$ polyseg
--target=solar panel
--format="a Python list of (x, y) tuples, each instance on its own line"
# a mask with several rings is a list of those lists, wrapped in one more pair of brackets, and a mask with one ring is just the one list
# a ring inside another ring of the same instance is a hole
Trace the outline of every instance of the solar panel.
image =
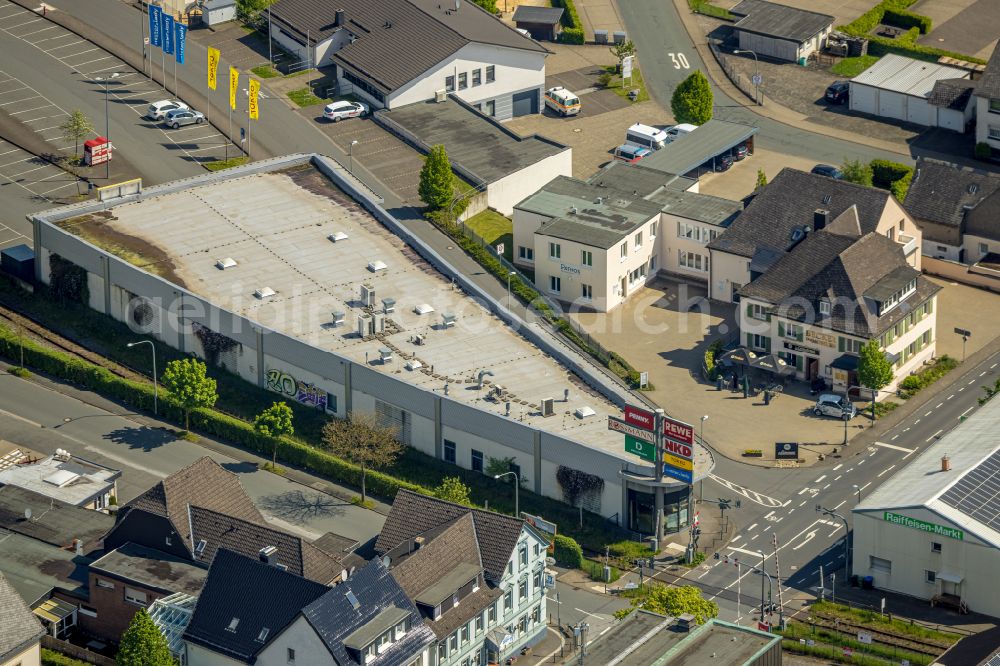
[(949, 506), (995, 530), (1000, 531), (1000, 449), (962, 477), (958, 482), (942, 495), (940, 499)]

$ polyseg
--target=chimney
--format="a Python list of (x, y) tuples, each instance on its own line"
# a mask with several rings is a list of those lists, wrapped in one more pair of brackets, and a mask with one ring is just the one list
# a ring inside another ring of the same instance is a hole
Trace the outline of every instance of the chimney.
[(677, 631), (682, 632), (688, 632), (697, 626), (697, 618), (692, 614), (685, 613), (678, 616), (676, 626)]
[(343, 27), (345, 20), (345, 11), (342, 9), (337, 9), (335, 13), (334, 27)]
[(259, 560), (263, 563), (270, 565), (274, 565), (277, 564), (277, 555), (278, 549), (274, 546), (267, 546), (259, 550)]
[(950, 458), (945, 454), (941, 459), (941, 471), (946, 472), (951, 470)]
[(813, 228), (818, 231), (825, 227), (829, 221), (830, 211), (825, 209), (816, 209), (814, 212), (814, 221)]

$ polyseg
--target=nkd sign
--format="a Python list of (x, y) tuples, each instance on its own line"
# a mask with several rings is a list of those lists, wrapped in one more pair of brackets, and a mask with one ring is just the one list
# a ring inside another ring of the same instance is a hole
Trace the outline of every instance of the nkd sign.
[(964, 535), (963, 531), (954, 528), (920, 520), (886, 511), (884, 514), (884, 520), (888, 522), (940, 536), (944, 536), (959, 540), (964, 540)]

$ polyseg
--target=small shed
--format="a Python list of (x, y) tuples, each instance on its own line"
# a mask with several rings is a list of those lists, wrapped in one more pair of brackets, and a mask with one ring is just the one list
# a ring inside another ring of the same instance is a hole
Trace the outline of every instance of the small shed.
[(6, 248), (0, 251), (0, 268), (8, 274), (16, 278), (29, 282), (33, 282), (34, 278), (34, 269), (35, 257), (34, 252), (27, 244), (21, 244), (16, 246)]
[(543, 40), (556, 41), (561, 31), (561, 19), (564, 12), (564, 8), (554, 7), (543, 7), (519, 5), (516, 9), (512, 19), (519, 30), (526, 30), (534, 40)]
[(236, 17), (236, 0), (205, 0), (202, 4), (202, 16), (203, 22), (209, 26), (213, 26), (234, 20)]
[(781, 60), (804, 63), (804, 59), (823, 48), (827, 36), (832, 30), (833, 16), (800, 9), (763, 0), (743, 0), (730, 11), (740, 19), (732, 26), (738, 36), (740, 49), (755, 51), (758, 56), (775, 58)]
[(971, 115), (971, 91), (974, 86), (968, 71), (931, 62), (908, 58), (894, 54), (887, 54), (866, 70), (850, 81), (849, 105), (851, 110), (891, 119), (932, 127), (944, 127), (962, 132)]

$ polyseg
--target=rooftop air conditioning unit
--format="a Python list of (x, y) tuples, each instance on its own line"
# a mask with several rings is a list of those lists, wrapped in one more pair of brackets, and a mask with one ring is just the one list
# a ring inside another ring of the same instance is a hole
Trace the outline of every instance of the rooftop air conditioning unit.
[(382, 313), (374, 313), (372, 320), (373, 332), (378, 333), (384, 332), (385, 328), (385, 315)]
[(363, 338), (370, 335), (371, 327), (371, 317), (363, 314), (358, 316), (357, 321), (357, 330), (358, 336)]
[(541, 413), (543, 417), (549, 417), (554, 415), (554, 398), (546, 398), (541, 401)]
[(373, 285), (366, 284), (362, 284), (360, 288), (360, 299), (365, 307), (370, 307), (375, 305), (375, 289)]
[(335, 243), (343, 241), (349, 238), (348, 234), (342, 231), (340, 231), (333, 234), (328, 235), (328, 240)]
[(595, 410), (588, 406), (584, 406), (579, 408), (574, 412), (578, 419), (583, 419), (595, 415)]
[(447, 92), (444, 88), (439, 90), (435, 91), (435, 103), (441, 103), (447, 101)]
[(387, 266), (383, 261), (379, 260), (374, 260), (369, 262), (367, 266), (368, 270), (374, 273), (386, 270)]
[(263, 287), (254, 291), (254, 296), (259, 299), (262, 300), (270, 298), (274, 296), (276, 292), (272, 288), (268, 287)]
[(231, 257), (227, 257), (217, 261), (216, 266), (219, 270), (223, 270), (237, 266), (237, 262)]

